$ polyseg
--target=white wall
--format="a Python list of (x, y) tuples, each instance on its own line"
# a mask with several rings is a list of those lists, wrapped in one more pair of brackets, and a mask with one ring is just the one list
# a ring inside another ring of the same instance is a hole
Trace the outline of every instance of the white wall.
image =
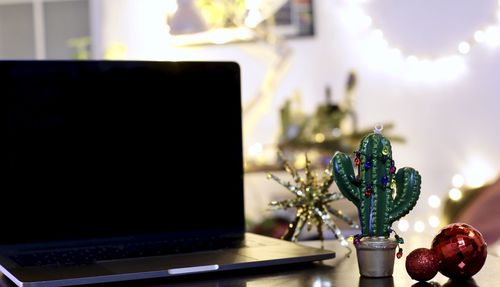
[[(317, 0), (315, 4), (317, 31), (315, 38), (296, 39), (288, 42), (293, 51), (291, 66), (276, 88), (276, 93), (269, 101), (268, 113), (256, 125), (254, 133), (244, 139), (247, 145), (257, 142), (271, 143), (276, 139), (278, 124), (278, 107), (297, 89), (302, 90), (305, 110), (312, 111), (317, 103), (324, 100), (324, 85), (332, 85), (335, 96), (341, 96), (348, 71), (355, 68), (360, 82), (356, 94), (356, 107), (361, 127), (371, 126), (377, 122), (395, 122), (395, 132), (407, 138), (407, 144), (394, 146), (394, 156), (397, 166), (411, 166), (419, 170), (423, 177), (422, 198), (412, 218), (426, 220), (426, 216), (432, 213), (427, 204), (427, 197), (432, 194), (446, 195), (451, 186), (451, 177), (456, 173), (462, 173), (475, 164), (490, 172), (488, 179), (498, 175), (500, 170), (500, 48), (481, 44), (474, 45), (468, 54), (432, 64), (432, 58), (457, 54), (456, 47), (460, 41), (471, 40), (475, 30), (497, 23), (495, 12), (500, 4), (497, 0), (474, 1), (470, 0), (406, 0), (373, 0), (367, 4), (360, 4), (373, 23), (371, 27), (361, 26), (347, 3), (356, 1), (338, 0)], [(162, 1), (106, 0), (103, 12), (103, 44), (120, 42), (129, 46), (128, 57), (136, 59), (173, 59), (237, 60), (242, 65), (243, 99), (248, 102), (256, 93), (265, 72), (275, 58), (270, 48), (261, 44), (230, 45), (192, 48), (179, 51), (168, 46), (163, 26)], [(383, 40), (373, 38), (375, 28), (381, 29), (389, 46), (399, 48), (400, 53), (386, 49)], [(411, 64), (406, 59), (410, 54), (431, 61)]]

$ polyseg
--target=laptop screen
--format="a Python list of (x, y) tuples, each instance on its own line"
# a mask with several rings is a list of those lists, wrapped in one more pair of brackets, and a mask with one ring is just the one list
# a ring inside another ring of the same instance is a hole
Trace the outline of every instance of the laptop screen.
[(1, 212), (3, 229), (0, 244), (7, 244), (138, 235), (193, 233), (197, 236), (242, 233), (244, 229), (240, 72), (237, 64), (225, 62), (153, 62), (131, 61), (0, 61), (0, 92), (7, 101), (7, 172), (1, 195), (2, 207)]

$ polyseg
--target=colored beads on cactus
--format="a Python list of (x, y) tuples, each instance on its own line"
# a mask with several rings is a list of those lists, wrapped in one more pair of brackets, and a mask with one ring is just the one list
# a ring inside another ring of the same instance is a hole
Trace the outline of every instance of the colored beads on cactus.
[(372, 166), (372, 164), (369, 157), (365, 162), (364, 165), (365, 169), (367, 170), (371, 168)]
[(355, 163), (357, 167), (357, 175), (355, 175), (351, 160), (347, 154), (337, 152), (332, 160), (332, 167), (335, 181), (339, 189), (346, 198), (355, 204), (358, 208), (362, 232), (362, 236), (383, 236), (388, 237), (392, 223), (407, 214), (415, 205), (420, 194), (420, 188), (421, 178), (418, 172), (412, 168), (406, 167), (397, 170), (393, 159), (391, 145), (388, 139), (379, 132), (367, 135), (362, 139), (359, 150), (355, 154)]
[(385, 146), (382, 150), (382, 154), (384, 155), (388, 155), (389, 153), (389, 149), (386, 147)]
[(389, 180), (387, 176), (388, 175), (384, 175), (382, 178), (382, 184), (383, 186), (387, 186), (389, 182)]
[(396, 168), (393, 164), (390, 168), (390, 172), (391, 174), (395, 174), (396, 170)]

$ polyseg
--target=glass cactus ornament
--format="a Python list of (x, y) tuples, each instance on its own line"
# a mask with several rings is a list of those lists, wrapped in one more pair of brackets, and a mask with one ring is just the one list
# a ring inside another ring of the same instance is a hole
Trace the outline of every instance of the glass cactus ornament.
[[(335, 181), (341, 193), (357, 207), (361, 226), (361, 234), (354, 236), (354, 243), (356, 250), (360, 275), (367, 277), (382, 277), (393, 276), (395, 248), (405, 241), (396, 234), (394, 239), (389, 238), (392, 223), (407, 214), (415, 206), (420, 194), (421, 177), (415, 169), (407, 167), (397, 170), (393, 159), (390, 141), (381, 134), (382, 127), (376, 127), (373, 133), (367, 135), (361, 141), (359, 150), (355, 152), (355, 158), (354, 162), (357, 169), (356, 175), (349, 156), (342, 153), (336, 153), (332, 160), (332, 168)], [(396, 257), (401, 259), (403, 251), (400, 247)]]
[(342, 194), (358, 208), (361, 230), (361, 237), (374, 236), (388, 237), (391, 232), (392, 223), (404, 216), (415, 206), (420, 194), (421, 176), (414, 168), (407, 167), (396, 169), (392, 155), (391, 142), (380, 133), (383, 128), (379, 127), (362, 139), (360, 145), (359, 150), (355, 152), (355, 158), (354, 162), (357, 169), (357, 176), (355, 173), (349, 156), (340, 152), (336, 153), (332, 159), (332, 168), (335, 182)]

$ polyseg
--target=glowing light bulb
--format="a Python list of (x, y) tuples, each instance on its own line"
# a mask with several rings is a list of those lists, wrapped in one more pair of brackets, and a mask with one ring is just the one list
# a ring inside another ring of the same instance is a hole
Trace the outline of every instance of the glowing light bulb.
[(168, 0), (165, 2), (166, 8), (166, 12), (168, 15), (172, 15), (176, 12), (178, 8), (177, 1), (175, 0)]
[(453, 187), (457, 188), (461, 188), (464, 185), (465, 181), (464, 177), (460, 174), (455, 174), (452, 178), (452, 183)]
[(373, 38), (379, 39), (383, 39), (383, 32), (379, 29), (375, 29), (377, 30), (372, 31), (372, 33), (371, 33)]
[(407, 57), (406, 60), (408, 64), (412, 65), (416, 65), (418, 62), (418, 58), (416, 56), (412, 55), (411, 55)]
[(261, 4), (262, 0), (249, 0), (245, 1), (246, 8), (250, 10), (254, 9), (258, 9)]
[(407, 220), (401, 219), (403, 220), (399, 220), (398, 224), (398, 228), (401, 232), (405, 232), (408, 231), (408, 230), (410, 226), (409, 222)]
[(439, 217), (438, 217), (434, 215), (433, 215), (429, 217), (428, 220), (429, 225), (434, 228), (438, 227), (440, 223), (440, 221)]
[(428, 202), (429, 206), (433, 208), (439, 208), (441, 204), (441, 199), (436, 195), (431, 195), (430, 197), (429, 195)]
[(249, 156), (254, 157), (258, 156), (263, 150), (263, 145), (260, 143), (255, 143), (249, 147), (248, 152)]
[(247, 17), (245, 19), (245, 23), (248, 27), (253, 28), (254, 28), (261, 22), (263, 18), (260, 12), (256, 9), (251, 9), (253, 10), (249, 10)]
[(448, 194), (450, 199), (454, 201), (459, 201), (462, 197), (462, 191), (457, 188), (452, 188), (449, 192)]
[(423, 221), (417, 220), (419, 221), (416, 221), (414, 225), (414, 229), (417, 233), (421, 233), (422, 232), (425, 230), (425, 223)]
[(465, 54), (469, 53), (471, 47), (469, 43), (464, 41), (460, 43), (459, 43), (458, 47), (458, 51), (463, 54)]
[(469, 160), (466, 166), (463, 170), (466, 185), (473, 188), (481, 187), (489, 181), (496, 177), (496, 173), (494, 168), (483, 158), (479, 157), (474, 157)]
[(325, 135), (322, 133), (317, 133), (316, 135), (315, 133), (314, 139), (317, 143), (321, 143), (325, 141)]
[(368, 28), (372, 25), (373, 21), (371, 17), (366, 15), (365, 15), (359, 19), (361, 20), (361, 25), (366, 28)]
[(486, 43), (491, 46), (499, 46), (500, 44), (500, 26), (491, 26), (487, 28), (485, 32), (485, 43)]
[(486, 36), (484, 31), (479, 30), (474, 33), (474, 38), (477, 43), (482, 43), (486, 40)]
[(400, 52), (402, 51), (396, 48), (394, 48), (390, 50), (390, 54), (394, 57), (398, 58), (401, 57), (402, 53)]

